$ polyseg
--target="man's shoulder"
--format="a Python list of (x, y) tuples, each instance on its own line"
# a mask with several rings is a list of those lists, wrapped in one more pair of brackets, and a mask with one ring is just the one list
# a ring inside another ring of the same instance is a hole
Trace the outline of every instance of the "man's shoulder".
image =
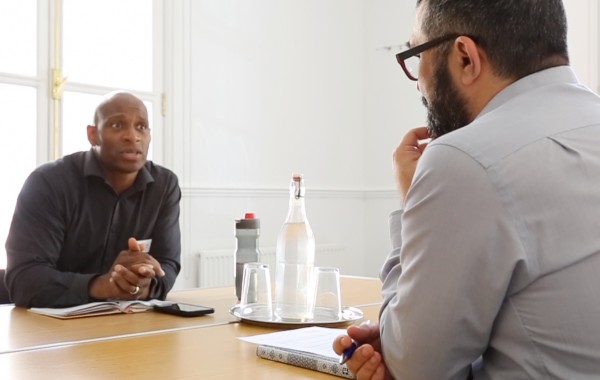
[(84, 180), (83, 169), (83, 152), (62, 157), (56, 160), (41, 164), (30, 173), (23, 186), (22, 194), (34, 194), (48, 196), (51, 194), (61, 194), (68, 193), (70, 197), (82, 189), (82, 185)]
[[(550, 136), (575, 130), (586, 125), (598, 124), (600, 117), (600, 98), (588, 89), (578, 84), (570, 69), (564, 67), (545, 70), (517, 81), (497, 94), (473, 122), (466, 126), (441, 137), (430, 145), (444, 145), (461, 151), (477, 160), (485, 167), (489, 167), (517, 152), (528, 152), (529, 148), (545, 140)], [(535, 158), (543, 159), (543, 156)]]
[(178, 184), (178, 177), (173, 171), (166, 167), (155, 163), (152, 161), (148, 160), (145, 165), (146, 170), (149, 172), (154, 179), (155, 182), (164, 183), (172, 183), (176, 185)]
[(61, 176), (66, 174), (70, 172), (76, 172), (82, 170), (84, 164), (85, 156), (86, 152), (75, 152), (77, 153), (70, 154), (50, 162), (44, 163), (37, 167), (33, 172), (41, 175), (56, 176)]

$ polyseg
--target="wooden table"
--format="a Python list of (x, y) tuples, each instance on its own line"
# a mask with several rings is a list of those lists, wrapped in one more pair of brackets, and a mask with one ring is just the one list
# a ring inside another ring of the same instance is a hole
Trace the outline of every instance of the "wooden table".
[(184, 318), (153, 312), (147, 312), (131, 314), (120, 314), (63, 320), (32, 313), (23, 308), (4, 305), (0, 307), (0, 353), (21, 350), (28, 350), (51, 345), (62, 345), (85, 340), (96, 339), (166, 330), (187, 329), (233, 322), (238, 319), (229, 314), (229, 309), (235, 302), (235, 296), (231, 296), (232, 288), (215, 288), (211, 289), (196, 289), (188, 291), (175, 292), (167, 298), (180, 302), (187, 301), (211, 306), (215, 308), (215, 314), (194, 318)]
[[(99, 341), (118, 338), (131, 337), (148, 334), (158, 334), (163, 332), (184, 331), (221, 325), (237, 322), (236, 318), (229, 314), (229, 310), (236, 302), (234, 287), (210, 288), (173, 291), (166, 299), (175, 301), (210, 306), (215, 308), (215, 314), (192, 318), (186, 318), (152, 312), (129, 314), (121, 314), (64, 320), (53, 318), (32, 313), (23, 308), (6, 305), (0, 306), (0, 354), (12, 352), (35, 350), (45, 348), (56, 347), (90, 341)], [(342, 305), (349, 306), (379, 305), (381, 285), (379, 279), (341, 276)]]
[[(93, 342), (86, 342), (65, 346), (20, 352), (7, 353), (0, 355), (0, 365), (2, 376), (8, 379), (39, 379), (43, 376), (44, 380), (59, 379), (63, 380), (74, 379), (231, 379), (239, 380), (278, 379), (292, 380), (299, 379), (336, 379), (334, 376), (256, 357), (256, 345), (236, 339), (239, 337), (277, 331), (272, 328), (252, 326), (244, 323), (231, 323), (195, 329), (173, 331), (129, 337), (123, 337)], [(377, 320), (379, 309), (378, 305), (362, 307), (365, 319)]]

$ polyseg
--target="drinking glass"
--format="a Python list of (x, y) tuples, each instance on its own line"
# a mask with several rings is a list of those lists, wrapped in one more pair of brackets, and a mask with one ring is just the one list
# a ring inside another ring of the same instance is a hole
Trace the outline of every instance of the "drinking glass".
[(239, 308), (242, 317), (260, 320), (270, 321), (272, 317), (272, 305), (271, 282), (269, 268), (268, 264), (256, 263), (244, 263), (241, 297)]
[(313, 319), (316, 321), (336, 321), (340, 319), (342, 315), (339, 269), (334, 267), (315, 267), (313, 279), (313, 300), (312, 304), (313, 312)]

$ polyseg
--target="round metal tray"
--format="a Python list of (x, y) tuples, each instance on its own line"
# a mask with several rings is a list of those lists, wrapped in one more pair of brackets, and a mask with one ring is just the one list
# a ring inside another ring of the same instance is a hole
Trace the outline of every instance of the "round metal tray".
[(314, 326), (319, 326), (334, 327), (347, 325), (363, 318), (363, 312), (359, 309), (352, 307), (342, 307), (342, 316), (338, 319), (332, 319), (328, 316), (325, 316), (317, 309), (314, 314), (314, 318), (306, 321), (292, 321), (278, 320), (274, 316), (268, 319), (254, 316), (252, 314), (242, 315), (239, 305), (235, 305), (230, 309), (230, 313), (245, 323), (254, 325), (281, 328), (292, 328)]

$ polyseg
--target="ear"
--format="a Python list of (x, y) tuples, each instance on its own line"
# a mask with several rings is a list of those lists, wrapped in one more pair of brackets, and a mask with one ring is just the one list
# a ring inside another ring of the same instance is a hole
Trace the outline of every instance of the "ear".
[(472, 84), (481, 76), (483, 60), (482, 53), (474, 41), (470, 37), (464, 36), (459, 36), (454, 43), (454, 61), (457, 66), (457, 74), (459, 75), (458, 79), (463, 85), (467, 86)]
[(99, 144), (99, 140), (97, 127), (92, 125), (88, 125), (87, 128), (87, 134), (88, 140), (92, 146), (100, 145)]

